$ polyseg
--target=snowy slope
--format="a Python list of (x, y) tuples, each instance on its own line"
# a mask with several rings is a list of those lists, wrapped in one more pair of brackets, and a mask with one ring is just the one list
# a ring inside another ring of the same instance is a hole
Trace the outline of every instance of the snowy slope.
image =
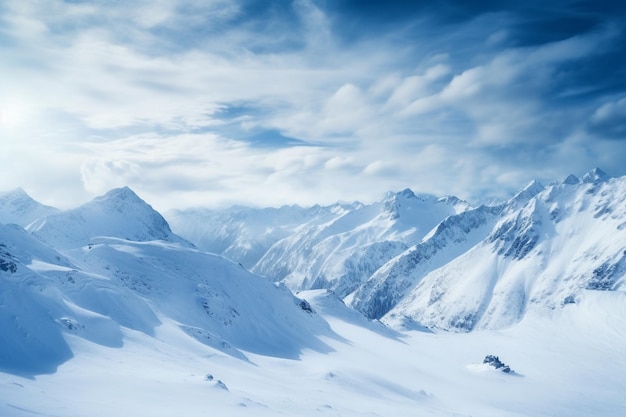
[(294, 291), (324, 288), (333, 290), (341, 297), (348, 295), (385, 263), (417, 242), (442, 220), (448, 216), (466, 210), (469, 205), (453, 197), (445, 198), (438, 198), (428, 195), (416, 195), (408, 189), (398, 193), (390, 193), (382, 200), (374, 204), (357, 206), (354, 210), (349, 210), (326, 223), (302, 228), (292, 235), (275, 243), (253, 268), (255, 272), (283, 282)]
[[(170, 232), (166, 222), (128, 188), (112, 191), (77, 209), (43, 218), (29, 233), (17, 225), (0, 225), (0, 281), (3, 285), (0, 302), (0, 370), (29, 375), (54, 371), (74, 354), (66, 341), (69, 335), (109, 348), (121, 348), (124, 344), (125, 331), (135, 331), (155, 338), (159, 326), (166, 322), (174, 325), (183, 338), (199, 342), (239, 359), (246, 359), (246, 352), (297, 358), (303, 349), (326, 351), (326, 345), (319, 340), (319, 335), (334, 337), (327, 325), (309, 306), (286, 289), (252, 273), (225, 258), (197, 250)], [(122, 239), (114, 235), (132, 236), (135, 240)]]
[(492, 207), (483, 206), (446, 218), (420, 242), (389, 261), (373, 273), (368, 279), (346, 298), (349, 305), (371, 318), (380, 318), (396, 305), (426, 274), (446, 264), (465, 252), (486, 237), (503, 209), (503, 205)]
[[(264, 355), (297, 358), (303, 349), (328, 350), (325, 344), (318, 339), (319, 335), (333, 336), (326, 323), (307, 305), (286, 290), (250, 273), (228, 260), (176, 244), (161, 242), (134, 242), (110, 238), (97, 239), (91, 248), (81, 248), (66, 252), (73, 263), (69, 265), (67, 258), (50, 248), (36, 256), (16, 256), (8, 249), (16, 245), (16, 240), (2, 232), (2, 243), (0, 247), (0, 277), (3, 283), (0, 308), (1, 343), (0, 348), (0, 370), (22, 374), (54, 372), (57, 366), (73, 356), (65, 338), (70, 335), (110, 348), (123, 347), (125, 328), (153, 337), (163, 322), (174, 323), (181, 334), (239, 359), (247, 359), (242, 350)], [(37, 250), (40, 244), (22, 230), (20, 246), (23, 254), (30, 245)]]
[(36, 220), (59, 212), (59, 210), (55, 208), (41, 204), (32, 199), (23, 189), (18, 188), (12, 191), (0, 194), (0, 223), (5, 224), (16, 224), (24, 227)]
[(56, 248), (67, 249), (87, 245), (92, 237), (101, 236), (117, 237), (137, 241), (164, 240), (174, 242), (184, 242), (184, 240), (172, 233), (168, 224), (163, 217), (127, 187), (112, 190), (105, 194), (75, 209), (61, 212), (39, 219), (26, 228), (38, 238)]
[(382, 266), (345, 299), (351, 306), (371, 318), (380, 318), (390, 310), (430, 272), (446, 264), (472, 248), (488, 235), (500, 217), (517, 210), (545, 188), (540, 183), (533, 181), (505, 203), (493, 206), (484, 206), (451, 215), (442, 221), (418, 243)]
[[(552, 311), (551, 316), (531, 314), (515, 327), (506, 331), (483, 331), (466, 334), (410, 332), (393, 332), (374, 322), (369, 322), (324, 291), (300, 293), (328, 323), (337, 336), (326, 340), (332, 350), (325, 352), (305, 350), (298, 360), (249, 354), (249, 361), (239, 360), (188, 338), (173, 321), (165, 321), (155, 329), (155, 336), (123, 328), (124, 343), (123, 347), (106, 347), (69, 333), (64, 337), (75, 356), (54, 373), (30, 378), (0, 371), (0, 415), (19, 417), (34, 415), (64, 417), (96, 417), (149, 415), (154, 417), (219, 415), (224, 416), (332, 416), (355, 417), (371, 416), (500, 417), (580, 417), (594, 415), (621, 417), (626, 409), (624, 399), (626, 363), (622, 360), (626, 346), (626, 293), (586, 291), (578, 304)], [(506, 374), (481, 364), (487, 354), (495, 354), (514, 369), (515, 374)]]
[(183, 331), (203, 343), (238, 357), (244, 357), (237, 349), (263, 354), (297, 358), (302, 348), (324, 349), (324, 345), (314, 337), (321, 332), (328, 334), (327, 326), (316, 314), (306, 311), (306, 307), (283, 286), (277, 286), (265, 279), (254, 275), (238, 265), (222, 257), (168, 242), (134, 242), (111, 238), (101, 238), (92, 240), (91, 248), (80, 248), (68, 252), (79, 267), (110, 280), (149, 301), (156, 314), (175, 321)]
[(510, 326), (522, 319), (527, 312), (536, 308), (560, 308), (568, 304), (575, 304), (585, 290), (622, 290), (626, 273), (626, 178), (606, 179), (598, 169), (584, 177), (595, 179), (578, 183), (569, 178), (565, 182), (549, 186), (517, 211), (512, 211), (499, 220), (487, 237), (465, 253), (426, 275), (402, 301), (384, 317), (387, 322), (394, 323), (411, 320), (430, 327), (465, 331), (480, 328), (501, 328)]
[(34, 239), (20, 227), (16, 225), (0, 225), (0, 280), (2, 287), (0, 294), (0, 370), (25, 374), (54, 371), (57, 364), (70, 358), (72, 354), (61, 334), (60, 326), (55, 321), (67, 312), (63, 305), (62, 295), (51, 286), (49, 280), (26, 267), (36, 258), (57, 263), (59, 268), (67, 268), (68, 262), (62, 255)]
[(79, 334), (82, 338), (108, 347), (119, 347), (123, 345), (120, 326), (147, 329), (159, 323), (150, 307), (140, 298), (127, 289), (90, 272), (78, 270), (67, 256), (40, 242), (17, 225), (0, 226), (0, 278), (2, 285), (0, 308), (0, 325), (2, 341), (0, 345), (0, 369), (26, 375), (54, 372), (58, 365), (74, 356), (66, 340), (66, 334)]

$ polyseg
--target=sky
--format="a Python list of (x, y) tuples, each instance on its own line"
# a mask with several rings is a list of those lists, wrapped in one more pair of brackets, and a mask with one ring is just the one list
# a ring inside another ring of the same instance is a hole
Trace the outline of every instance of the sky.
[(510, 1), (488, 0), (384, 1), (350, 0), (2, 0), (0, 10), (0, 191), (22, 187), (37, 200), (60, 208), (74, 207), (113, 188), (128, 185), (158, 210), (196, 206), (220, 207), (235, 204), (263, 206), (330, 204), (337, 201), (376, 201), (386, 192), (410, 188), (416, 192), (456, 196), (475, 203), (492, 198), (508, 198), (535, 178), (546, 184), (599, 167), (612, 176), (626, 175), (626, 2), (598, 0)]

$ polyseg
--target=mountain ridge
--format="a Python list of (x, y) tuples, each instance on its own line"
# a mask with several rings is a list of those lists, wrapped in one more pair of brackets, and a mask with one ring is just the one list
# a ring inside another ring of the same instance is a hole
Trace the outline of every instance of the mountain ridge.
[[(415, 193), (409, 189), (389, 193), (373, 204), (354, 203), (312, 207), (286, 206), (275, 209), (238, 208), (224, 211), (201, 211), (188, 225), (204, 234), (216, 232), (200, 249), (228, 257), (259, 275), (287, 286), (292, 292), (320, 289), (331, 290), (348, 305), (371, 319), (381, 319), (389, 324), (405, 322), (451, 331), (470, 331), (475, 329), (508, 326), (520, 320), (528, 309), (536, 306), (559, 307), (575, 299), (581, 290), (621, 290), (626, 261), (616, 248), (626, 247), (626, 210), (621, 208), (626, 188), (626, 177), (612, 178), (596, 167), (580, 179), (572, 175), (546, 186), (534, 180), (507, 201), (496, 205), (475, 207), (453, 196), (441, 197)], [(64, 252), (89, 249), (114, 240), (133, 242), (161, 242), (193, 248), (191, 243), (174, 233), (165, 219), (127, 186), (110, 191), (75, 209), (55, 213), (34, 221), (25, 228), (31, 235), (54, 248)], [(177, 211), (179, 225), (185, 225), (185, 211)], [(582, 236), (593, 236), (594, 247), (580, 240)], [(45, 261), (68, 267), (68, 262), (49, 258)], [(4, 258), (6, 268), (13, 268), (11, 258)], [(105, 247), (116, 247), (125, 243), (107, 243)], [(13, 195), (24, 198), (25, 193), (18, 190)], [(579, 248), (569, 242), (575, 237)]]
[(296, 297), (283, 286), (277, 286), (221, 256), (207, 253), (177, 242), (173, 239), (136, 241), (114, 237), (96, 236), (89, 239), (89, 244), (56, 249), (19, 226), (0, 224), (0, 280), (4, 284), (0, 296), (0, 372), (29, 376), (55, 373), (58, 367), (73, 358), (76, 338), (106, 348), (122, 348), (130, 330), (159, 341), (159, 328), (165, 326), (180, 339), (197, 343), (238, 360), (249, 361), (247, 354), (264, 355), (297, 359), (304, 349), (323, 352), (329, 349), (320, 336), (332, 339), (336, 336), (306, 302)]
[(0, 194), (0, 223), (13, 223), (25, 227), (37, 219), (61, 212), (60, 210), (50, 206), (44, 205), (34, 200), (22, 187)]
[[(517, 262), (524, 260), (544, 242), (562, 238), (559, 222), (578, 216), (590, 208), (579, 205), (575, 209), (563, 199), (585, 200), (585, 196), (601, 193), (618, 194), (623, 191), (618, 187), (612, 191), (600, 189), (624, 180), (611, 178), (598, 167), (583, 175), (581, 180), (572, 175), (546, 186), (534, 179), (507, 201), (495, 205), (474, 207), (453, 197), (448, 197), (452, 205), (463, 206), (458, 212), (438, 213), (437, 221), (423, 222), (432, 212), (420, 213), (413, 203), (419, 201), (436, 205), (446, 198), (418, 194), (408, 189), (395, 193), (389, 192), (377, 203), (348, 208), (332, 221), (307, 228), (293, 228), (293, 233), (274, 242), (252, 270), (273, 280), (284, 282), (294, 291), (323, 288), (333, 291), (349, 305), (372, 319), (395, 316), (403, 313), (394, 307), (406, 298), (416, 298), (413, 293), (423, 279), (468, 252), (488, 254), (495, 259)], [(467, 318), (438, 323), (407, 311), (407, 320), (452, 331), (469, 330), (482, 326), (507, 326), (522, 316), (502, 311), (510, 319), (499, 321), (490, 319), (479, 325), (476, 313), (491, 306), (488, 315), (496, 314), (490, 300), (483, 305), (482, 300)], [(601, 274), (615, 276), (622, 270), (621, 261), (603, 261), (586, 273), (595, 277), (597, 287), (610, 286), (609, 279), (598, 279)], [(599, 208), (590, 217), (597, 220), (605, 213), (615, 213), (618, 203), (606, 201), (604, 208)], [(426, 223), (428, 230), (417, 233), (417, 224), (410, 221)], [(438, 296), (419, 301), (431, 305)], [(491, 297), (491, 290), (486, 290), (479, 297)], [(386, 229), (392, 224), (401, 225), (401, 229)], [(432, 287), (437, 282), (427, 280)], [(459, 312), (449, 314), (461, 317)], [(359, 245), (349, 245), (360, 240)], [(620, 239), (620, 233), (612, 239)]]
[(586, 290), (620, 290), (624, 282), (624, 259), (626, 212), (625, 206), (626, 176), (601, 182), (559, 183), (547, 188), (531, 200), (521, 209), (504, 215), (495, 225), (490, 235), (469, 251), (442, 267), (429, 273), (411, 293), (389, 313), (389, 317), (406, 316), (423, 325), (449, 330), (466, 331), (478, 328), (499, 328), (509, 326), (519, 321), (530, 308), (558, 308), (574, 302)]

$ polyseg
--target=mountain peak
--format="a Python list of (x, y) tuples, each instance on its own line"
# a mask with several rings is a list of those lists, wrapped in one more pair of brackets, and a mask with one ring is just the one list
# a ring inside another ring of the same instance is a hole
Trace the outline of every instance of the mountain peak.
[(110, 191), (75, 209), (60, 213), (29, 225), (28, 229), (46, 242), (58, 248), (67, 249), (86, 245), (95, 237), (109, 237), (120, 238), (132, 241), (141, 241), (162, 240), (187, 244), (189, 243), (173, 234), (167, 221), (147, 203), (128, 187), (122, 187)]
[(20, 187), (2, 194), (0, 194), (0, 223), (13, 223), (24, 227), (36, 219), (58, 212), (55, 208), (41, 204), (28, 195), (24, 189)]
[(573, 174), (571, 174), (566, 177), (562, 184), (575, 185), (580, 183), (580, 179)]
[(100, 201), (113, 199), (120, 200), (132, 200), (144, 202), (132, 189), (125, 185), (124, 187), (112, 189), (102, 196), (97, 197), (92, 201)]
[(14, 205), (25, 205), (23, 204), (32, 205), (41, 205), (37, 201), (32, 198), (23, 188), (19, 187), (10, 191), (0, 194), (0, 204), (5, 205), (9, 204)]
[[(140, 197), (128, 186), (112, 189), (103, 195), (96, 197), (91, 201), (81, 207), (90, 207), (104, 212), (111, 211), (123, 212), (128, 214), (133, 213), (139, 217), (142, 215), (151, 216), (156, 213), (152, 206)], [(161, 215), (157, 213), (159, 217)]]
[(416, 196), (414, 192), (410, 189), (409, 188), (405, 188), (405, 189), (397, 193), (396, 195), (401, 196), (405, 198), (415, 198)]
[(26, 192), (23, 188), (19, 187), (7, 192), (6, 192), (1, 195), (1, 198), (9, 200), (9, 199), (12, 200), (20, 198), (25, 198), (32, 199)]
[(536, 180), (533, 180), (521, 190), (517, 193), (514, 196), (509, 202), (512, 203), (517, 207), (521, 204), (525, 204), (531, 199), (544, 190), (545, 188), (541, 183)]
[(433, 195), (423, 194), (416, 195), (411, 189), (407, 188), (398, 192), (387, 192), (383, 201), (384, 210), (391, 220), (395, 220), (401, 217), (401, 213), (411, 211), (411, 207), (415, 207), (416, 205), (420, 205), (430, 203), (434, 204), (438, 201)]
[(526, 191), (533, 192), (537, 193), (543, 191), (544, 187), (540, 182), (536, 180), (532, 180), (522, 191)]
[(396, 192), (392, 191), (389, 191), (385, 193), (381, 201), (385, 203), (398, 200), (399, 198), (408, 199), (416, 198), (417, 197), (415, 193), (410, 189), (406, 188), (401, 191)]
[(582, 183), (592, 183), (594, 184), (608, 181), (611, 177), (599, 168), (597, 167), (585, 174), (582, 178)]

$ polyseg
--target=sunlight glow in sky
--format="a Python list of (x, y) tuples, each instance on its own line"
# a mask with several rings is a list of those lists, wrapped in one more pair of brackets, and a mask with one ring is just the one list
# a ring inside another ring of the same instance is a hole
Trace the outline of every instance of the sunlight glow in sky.
[(237, 204), (266, 205), (330, 203), (336, 201), (377, 200), (385, 191), (407, 189), (439, 195), (451, 194), (473, 202), (492, 197), (507, 197), (534, 179), (546, 182), (563, 179), (570, 173), (581, 175), (597, 166), (613, 176), (626, 175), (626, 4), (610, 1), (462, 1), (250, 0), (8, 1), (0, 3), (0, 167), (0, 191), (22, 187), (38, 200), (62, 208), (75, 206), (114, 187), (128, 185), (158, 209)]

